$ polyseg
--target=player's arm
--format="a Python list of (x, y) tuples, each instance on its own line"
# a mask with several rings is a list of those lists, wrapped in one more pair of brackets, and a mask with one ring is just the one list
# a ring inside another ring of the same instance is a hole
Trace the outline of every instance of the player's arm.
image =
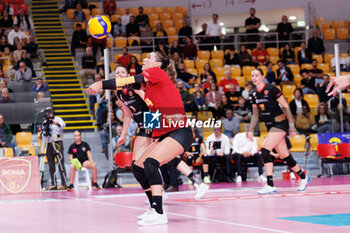
[(253, 141), (254, 131), (255, 127), (259, 120), (259, 109), (257, 105), (258, 104), (252, 104), (252, 113), (253, 111), (250, 124), (249, 128), (248, 137), (251, 141)]
[(295, 121), (290, 109), (290, 107), (283, 95), (281, 95), (277, 100), (281, 106), (286, 115), (287, 118), (289, 123), (290, 131), (290, 136), (292, 136), (293, 137), (296, 133), (295, 125)]

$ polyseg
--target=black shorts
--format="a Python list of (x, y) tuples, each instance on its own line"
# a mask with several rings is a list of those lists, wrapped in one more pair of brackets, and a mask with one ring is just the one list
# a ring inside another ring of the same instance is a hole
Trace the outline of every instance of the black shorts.
[(159, 143), (167, 137), (171, 137), (172, 138), (182, 145), (184, 151), (188, 151), (193, 141), (193, 133), (191, 128), (188, 127), (184, 128), (180, 128), (167, 133), (163, 135), (159, 138)]
[(266, 123), (266, 126), (268, 130), (269, 132), (271, 128), (274, 127), (282, 130), (286, 132), (288, 136), (289, 132), (289, 125), (288, 120), (284, 120), (280, 122), (274, 122), (268, 125)]
[(139, 136), (151, 138), (152, 136), (152, 131), (151, 133), (147, 133), (145, 129), (143, 128), (139, 128), (139, 131), (136, 136)]

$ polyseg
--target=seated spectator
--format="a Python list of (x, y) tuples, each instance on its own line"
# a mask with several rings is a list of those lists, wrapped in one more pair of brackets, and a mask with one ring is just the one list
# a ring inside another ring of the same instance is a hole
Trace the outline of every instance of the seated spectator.
[(269, 53), (263, 47), (261, 42), (257, 42), (257, 48), (252, 52), (253, 62), (257, 64), (258, 65), (266, 65), (266, 64), (269, 60)]
[(145, 14), (143, 12), (144, 8), (143, 10), (143, 7), (139, 7), (139, 13), (136, 18), (136, 23), (141, 27), (139, 28), (144, 28), (146, 24), (149, 24), (149, 17)]
[(192, 87), (187, 83), (194, 82), (195, 82), (196, 78), (197, 77), (193, 75), (187, 72), (186, 73), (186, 68), (184, 63), (182, 61), (179, 65), (177, 75), (177, 81), (183, 81), (186, 88), (189, 89)]
[[(293, 30), (291, 23), (288, 22), (288, 19), (286, 15), (283, 15), (282, 18), (282, 22), (280, 22), (277, 26), (277, 31), (279, 34), (279, 40), (281, 41), (285, 41), (290, 40), (290, 33), (294, 31)], [(284, 43), (280, 43), (280, 46), (283, 46)]]
[(223, 93), (227, 92), (229, 89), (229, 85), (232, 84), (236, 86), (240, 86), (239, 85), (236, 79), (232, 78), (232, 73), (231, 69), (227, 68), (225, 70), (225, 79), (222, 79), (220, 82), (219, 86), (219, 90)]
[[(224, 164), (226, 169), (226, 178), (227, 182), (233, 182), (232, 177), (233, 179), (232, 168), (231, 170), (230, 151), (230, 143), (229, 139), (226, 135), (221, 133), (221, 128), (214, 128), (214, 133), (210, 135), (207, 139), (205, 143), (206, 145), (206, 150), (208, 154), (207, 158), (204, 156), (202, 161), (209, 160), (209, 166), (210, 174), (213, 174), (219, 163)], [(210, 178), (208, 173), (204, 173), (204, 177), (203, 181), (206, 183), (210, 183)], [(205, 182), (208, 181), (209, 179), (209, 182)]]
[(208, 25), (205, 23), (204, 23), (200, 26), (202, 27), (202, 31), (195, 35), (197, 36), (196, 38), (199, 45), (199, 50), (210, 50), (211, 47), (207, 45), (203, 45), (201, 44), (206, 44), (210, 43), (209, 39), (206, 35), (206, 33)]
[(10, 16), (7, 10), (3, 10), (3, 15), (2, 13), (3, 17), (0, 20), (0, 26), (5, 35), (8, 35), (12, 28), (14, 24), (12, 17)]
[(18, 83), (30, 82), (32, 77), (32, 73), (31, 69), (27, 67), (25, 62), (20, 62), (19, 66), (19, 70), (15, 72), (15, 81), (20, 82)]
[(174, 63), (176, 71), (178, 72), (179, 66), (182, 62), (181, 56), (180, 56), (178, 52), (174, 52), (173, 54), (169, 54), (171, 55), (171, 59)]
[(36, 98), (34, 98), (34, 103), (43, 102), (52, 102), (50, 101), (52, 100), (45, 98), (46, 97), (44, 92), (38, 92)]
[(80, 162), (80, 166), (84, 167), (87, 169), (91, 170), (92, 176), (92, 178), (93, 188), (97, 190), (101, 189), (99, 185), (97, 183), (97, 168), (96, 164), (93, 160), (91, 149), (88, 143), (84, 141), (82, 141), (82, 136), (80, 131), (75, 131), (74, 134), (74, 143), (70, 145), (68, 152), (69, 156), (70, 166), (69, 180), (70, 184), (68, 188), (68, 190), (70, 190), (74, 189), (74, 184), (73, 186), (75, 176), (75, 172), (77, 168), (72, 161), (74, 159), (78, 160)]
[(38, 45), (39, 44), (35, 43), (35, 39), (34, 36), (30, 36), (29, 39), (29, 43), (28, 40), (24, 39), (25, 40), (25, 44), (23, 48), (25, 50), (29, 53), (30, 58), (36, 58), (38, 57), (42, 63), (42, 66), (45, 66), (46, 64), (46, 60), (45, 56), (44, 51), (43, 49), (38, 49)]
[(69, 9), (75, 9), (75, 2), (77, 1), (73, 0), (65, 0), (65, 3), (63, 7), (60, 11), (62, 12), (66, 12), (68, 8)]
[(91, 47), (87, 47), (85, 50), (85, 54), (83, 56), (81, 60), (82, 62), (82, 70), (80, 75), (84, 88), (88, 83), (88, 76), (95, 76), (96, 72), (96, 59), (94, 55), (93, 57), (93, 53)]
[(204, 110), (206, 109), (205, 98), (204, 93), (201, 91), (200, 86), (199, 84), (195, 84), (194, 87), (194, 92), (192, 94), (192, 99), (194, 99), (194, 103), (196, 107), (199, 111)]
[(229, 109), (226, 112), (226, 117), (222, 122), (224, 130), (224, 132), (222, 132), (230, 138), (233, 138), (238, 132), (239, 134), (239, 125), (240, 121), (238, 118), (234, 117), (234, 113), (233, 110)]
[(117, 144), (119, 138), (122, 134), (122, 126), (120, 125), (119, 124), (116, 128), (116, 134), (114, 138), (113, 139), (113, 147), (116, 153), (123, 152), (131, 151), (130, 150), (130, 146), (132, 141), (130, 137), (128, 136), (125, 137), (125, 141), (124, 144), (120, 145)]
[(246, 83), (245, 88), (242, 92), (242, 96), (246, 101), (251, 100), (251, 96), (253, 89), (254, 86), (252, 82), (250, 81)]
[(14, 16), (15, 16), (14, 13), (14, 6), (15, 5), (9, 4), (13, 2), (9, 1), (3, 1), (4, 7), (3, 5), (2, 13), (3, 15), (6, 10), (11, 17)]
[(303, 106), (302, 108), (302, 112), (301, 113), (297, 115), (295, 125), (296, 125), (296, 129), (303, 134), (304, 134), (308, 135), (314, 131), (312, 131), (312, 127), (315, 123), (315, 118), (310, 112), (308, 107), (307, 106)]
[(0, 91), (2, 91), (2, 89), (7, 88), (8, 89), (9, 93), (13, 93), (14, 91), (10, 88), (7, 86), (7, 81), (4, 79), (0, 81)]
[[(138, 24), (136, 23), (135, 16), (130, 16), (130, 20), (129, 22), (126, 26), (126, 36), (129, 37), (139, 36), (140, 34), (140, 30)], [(133, 46), (138, 44), (134, 44), (134, 42), (128, 46)]]
[[(328, 105), (329, 110), (328, 108), (329, 113), (336, 117), (335, 118), (337, 122), (340, 122), (340, 106), (339, 95), (337, 94), (329, 100)], [(346, 116), (348, 112), (348, 108), (347, 101), (343, 98), (341, 98), (343, 111), (343, 115), (343, 119), (347, 119), (344, 116)]]
[[(340, 72), (341, 71), (346, 72), (350, 70), (349, 68), (350, 66), (350, 50), (348, 50), (347, 54), (349, 55), (346, 57), (339, 57)], [(336, 71), (336, 57), (334, 56), (331, 60), (331, 69), (332, 71)]]
[(241, 96), (239, 96), (238, 99), (238, 107), (237, 105), (234, 109), (234, 117), (238, 119), (239, 119), (240, 122), (245, 122), (249, 123), (250, 121), (252, 112), (251, 111), (247, 106), (246, 108), (246, 103), (245, 99)]
[(282, 60), (278, 60), (277, 63), (278, 68), (277, 71), (277, 77), (276, 84), (279, 85), (292, 84), (296, 84), (293, 82), (294, 76), (290, 68), (286, 66), (285, 65)]
[(2, 99), (0, 99), (0, 103), (4, 104), (5, 103), (15, 103), (15, 100), (14, 100), (10, 98), (9, 97), (9, 90), (7, 88), (3, 88), (1, 92), (2, 96)]
[(261, 156), (258, 152), (258, 146), (256, 137), (253, 138), (253, 141), (250, 140), (247, 135), (247, 132), (243, 132), (235, 135), (232, 141), (232, 156), (236, 163), (237, 173), (236, 182), (239, 183), (247, 179), (242, 179), (242, 177), (246, 178), (246, 174), (243, 174), (243, 166), (247, 166), (246, 163), (255, 163), (258, 168), (259, 178), (257, 179), (261, 182), (267, 181), (263, 174), (263, 164)]
[(315, 81), (315, 77), (311, 77), (308, 70), (306, 69), (302, 69), (300, 73), (303, 78), (301, 81), (301, 83), (300, 87), (302, 90), (304, 95), (307, 94), (315, 94), (316, 92)]
[(309, 109), (309, 105), (308, 104), (303, 98), (303, 94), (301, 89), (300, 88), (296, 88), (294, 91), (294, 98), (289, 104), (292, 115), (295, 117), (299, 114), (302, 113), (302, 107), (305, 106)]
[[(140, 44), (142, 48), (142, 52), (152, 52), (153, 50), (152, 45), (153, 47), (152, 39), (153, 35), (153, 31), (151, 29), (149, 24), (146, 24), (144, 28), (145, 29), (141, 31), (141, 39)], [(146, 46), (148, 47), (145, 47)]]
[(17, 63), (20, 59), (23, 51), (27, 52), (25, 50), (24, 51), (21, 43), (18, 43), (16, 44), (17, 50), (16, 49), (13, 53), (14, 62)]
[(308, 48), (312, 55), (324, 55), (325, 51), (325, 49), (323, 41), (319, 36), (319, 31), (316, 29), (314, 29), (313, 32), (313, 37), (308, 40)]
[(292, 50), (290, 46), (287, 42), (284, 46), (284, 49), (281, 56), (282, 61), (287, 65), (290, 64), (295, 64), (295, 54), (293, 48)]
[(277, 81), (276, 78), (276, 73), (272, 70), (273, 64), (271, 62), (267, 62), (266, 66), (267, 68), (267, 70), (264, 82), (270, 84), (275, 85)]
[(298, 52), (298, 55), (297, 55), (299, 63), (300, 66), (305, 63), (311, 63), (312, 59), (312, 55), (309, 49), (306, 48), (306, 46), (305, 42), (302, 42), (300, 46), (301, 46), (301, 48)]
[(184, 58), (187, 59), (196, 59), (197, 57), (197, 46), (192, 43), (192, 38), (190, 37), (185, 37), (186, 44), (183, 48)]
[(77, 5), (79, 3), (83, 9), (87, 9), (88, 8), (91, 12), (93, 8), (97, 8), (99, 6), (94, 3), (90, 4), (90, 6), (88, 6), (87, 0), (77, 0), (75, 1)]
[(15, 144), (13, 143), (12, 142), (13, 137), (12, 132), (10, 126), (5, 123), (5, 119), (3, 115), (1, 113), (0, 116), (0, 147), (8, 147), (12, 148), (13, 152), (14, 155), (15, 153)]
[(27, 38), (27, 39), (29, 38), (24, 32), (20, 30), (18, 25), (14, 25), (13, 28), (8, 35), (8, 43), (11, 45), (16, 45), (14, 44), (14, 40), (16, 37), (20, 40), (24, 39), (22, 38)]
[(180, 45), (178, 40), (174, 40), (172, 45), (170, 49), (170, 54), (172, 55), (176, 52), (180, 55), (182, 54), (183, 50)]
[(213, 117), (217, 119), (218, 117), (218, 109), (221, 99), (221, 95), (222, 95), (217, 89), (217, 87), (215, 83), (211, 83), (209, 92), (206, 94), (205, 99), (206, 104), (209, 110), (213, 113)]
[(160, 51), (166, 59), (167, 57), (168, 59), (168, 53), (169, 55), (168, 50), (168, 48), (165, 43), (164, 41), (159, 41), (159, 42), (156, 48), (156, 51)]
[[(96, 69), (96, 73), (99, 73), (101, 76), (103, 80), (105, 78), (104, 65), (104, 57), (101, 57), (100, 60), (101, 61), (97, 64)], [(108, 65), (109, 73), (111, 73), (110, 65), (109, 67)], [(118, 61), (117, 63), (119, 64)]]
[(316, 59), (313, 59), (312, 62), (312, 69), (309, 70), (309, 72), (310, 76), (315, 78), (315, 83), (316, 85), (323, 84), (323, 71), (317, 67), (318, 65), (318, 63)]
[(86, 17), (84, 11), (82, 11), (82, 8), (80, 4), (78, 4), (80, 3), (76, 4), (76, 12), (75, 10), (73, 18), (75, 22), (84, 22), (86, 21)]
[(216, 76), (214, 72), (212, 71), (209, 63), (205, 63), (203, 67), (203, 71), (201, 75), (200, 74), (201, 82), (204, 83), (205, 83), (207, 79), (208, 76), (211, 76), (212, 77), (214, 82), (216, 82)]
[(112, 0), (104, 0), (103, 3), (103, 7), (104, 13), (110, 16), (114, 14), (115, 14), (117, 8), (116, 1)]
[(315, 118), (316, 125), (317, 126), (312, 128), (318, 133), (331, 133), (332, 131), (331, 121), (331, 117), (329, 113), (328, 112), (328, 108), (326, 103), (322, 102), (320, 102), (318, 106), (318, 113)]
[(237, 87), (236, 85), (231, 83), (227, 85), (227, 91), (223, 93), (226, 95), (226, 96), (228, 100), (229, 104), (231, 104), (234, 108), (238, 106), (238, 99), (240, 95), (239, 91), (238, 93), (237, 91)]
[(230, 103), (229, 105), (228, 97), (227, 99), (226, 95), (222, 95), (221, 98), (221, 99), (218, 110), (218, 118), (222, 120), (225, 119), (226, 115), (226, 112), (228, 109), (233, 110), (233, 107)]
[(33, 87), (32, 85), (31, 92), (48, 92), (48, 86), (43, 83), (43, 79), (42, 78), (38, 78), (35, 85)]
[(137, 59), (136, 56), (132, 55), (130, 58), (130, 62), (127, 67), (126, 67), (130, 75), (134, 75), (139, 74), (142, 72), (142, 66), (140, 65), (139, 64)]
[(131, 14), (130, 15), (129, 8), (125, 8), (125, 13), (121, 18), (121, 25), (126, 26), (130, 21), (130, 17), (135, 15)]
[(241, 45), (240, 50), (238, 54), (239, 63), (241, 67), (246, 66), (251, 66), (252, 64), (252, 57), (247, 50), (245, 45)]
[(79, 24), (76, 24), (76, 28), (74, 32), (73, 33), (71, 43), (71, 52), (74, 57), (75, 55), (75, 49), (78, 48), (85, 48), (88, 44), (88, 37), (85, 30), (83, 30), (81, 24), (77, 23)]
[(184, 105), (185, 111), (192, 111), (193, 107), (193, 96), (189, 94), (189, 93), (184, 87), (184, 83), (181, 81), (180, 80), (177, 84), (177, 86), (179, 90), (182, 100)]
[(128, 48), (126, 47), (124, 47), (122, 51), (122, 56), (120, 56), (117, 60), (118, 63), (123, 66), (126, 67), (130, 64), (130, 59), (132, 55), (128, 53)]
[(116, 37), (122, 36), (126, 36), (126, 25), (123, 25), (122, 23), (122, 19), (119, 17), (116, 22), (113, 26), (113, 36)]
[[(10, 47), (5, 47), (4, 52), (2, 55), (3, 58), (7, 58), (9, 59), (4, 59), (4, 61), (3, 66), (7, 66), (10, 67), (14, 62), (13, 55), (9, 48)], [(5, 74), (8, 76), (9, 76), (9, 74)]]
[(224, 57), (224, 67), (235, 65), (238, 65), (239, 63), (239, 57), (237, 53), (235, 52), (235, 48), (232, 46), (230, 46), (229, 51)]
[(170, 44), (168, 43), (168, 39), (167, 37), (168, 37), (167, 33), (163, 28), (162, 23), (158, 23), (156, 26), (156, 30), (153, 35), (155, 37), (160, 37), (160, 39), (155, 39), (155, 44), (157, 45), (161, 42), (162, 42), (166, 45)]
[(7, 37), (6, 35), (2, 35), (0, 41), (0, 52), (3, 53), (5, 48), (5, 47), (9, 47), (9, 45), (7, 41)]
[(183, 40), (187, 37), (190, 37), (191, 38), (193, 33), (192, 29), (193, 28), (188, 25), (188, 21), (187, 20), (183, 20), (183, 27), (180, 28), (178, 33), (179, 39), (179, 43), (182, 44), (187, 44), (187, 41)]
[(217, 85), (214, 80), (212, 76), (210, 75), (208, 75), (206, 81), (203, 85), (203, 89), (205, 94), (210, 91), (210, 87), (211, 83), (214, 83), (216, 87)]
[(19, 25), (19, 29), (23, 31), (28, 32), (33, 35), (34, 25), (32, 18), (27, 13), (26, 15), (24, 9), (20, 9), (19, 14), (15, 17), (14, 22), (14, 24), (18, 24)]
[[(317, 93), (319, 97), (319, 101), (322, 102), (327, 103), (331, 97), (330, 95), (329, 97), (327, 92), (326, 94), (326, 89), (327, 89), (329, 82), (330, 84), (330, 79), (329, 75), (325, 74), (323, 76), (323, 84), (319, 84), (316, 89)], [(333, 85), (330, 90), (330, 93), (333, 89)]]
[(17, 63), (16, 66), (19, 67), (20, 62), (25, 62), (27, 67), (31, 69), (32, 73), (32, 77), (36, 77), (36, 72), (35, 74), (34, 67), (32, 61), (28, 58), (27, 53), (24, 49), (21, 54), (21, 58), (20, 59)]
[(97, 39), (93, 37), (91, 37), (90, 40), (90, 46), (92, 46), (93, 51), (93, 55), (96, 56), (98, 48), (100, 48), (101, 54), (102, 56), (104, 53), (104, 49), (106, 48), (107, 42), (107, 38), (99, 39)]

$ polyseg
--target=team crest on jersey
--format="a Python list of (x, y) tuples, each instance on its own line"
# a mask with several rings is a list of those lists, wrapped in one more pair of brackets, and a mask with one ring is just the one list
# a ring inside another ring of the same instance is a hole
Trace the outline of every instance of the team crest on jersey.
[(267, 90), (265, 90), (264, 93), (266, 95), (268, 95), (269, 91)]

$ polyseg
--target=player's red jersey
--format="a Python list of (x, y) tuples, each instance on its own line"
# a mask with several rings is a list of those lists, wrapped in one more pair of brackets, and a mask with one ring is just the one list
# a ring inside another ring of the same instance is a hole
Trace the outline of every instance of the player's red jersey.
[(185, 126), (186, 122), (186, 116), (182, 100), (179, 91), (166, 72), (161, 69), (157, 67), (152, 67), (141, 73), (145, 78), (149, 80), (146, 86), (145, 93), (145, 101), (151, 111), (154, 112), (158, 110), (161, 114), (161, 129), (153, 129), (152, 137), (158, 138), (162, 135), (174, 130)]

